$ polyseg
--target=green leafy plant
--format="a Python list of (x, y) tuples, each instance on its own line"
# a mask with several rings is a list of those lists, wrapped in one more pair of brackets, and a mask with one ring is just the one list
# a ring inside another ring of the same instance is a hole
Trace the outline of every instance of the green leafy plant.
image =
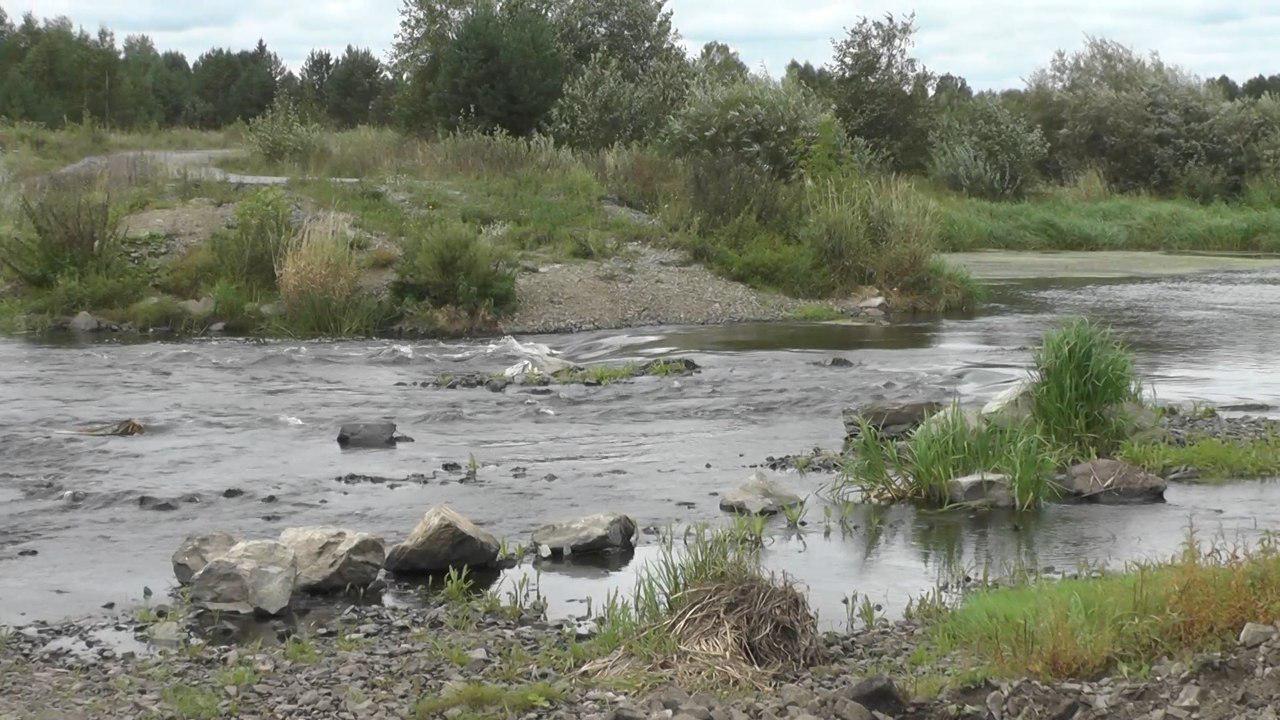
[(453, 307), (469, 313), (489, 312), (500, 313), (510, 309), (515, 301), (515, 274), (505, 255), (483, 238), (475, 228), (462, 223), (450, 222), (430, 226), (408, 241), (398, 267), (399, 276), (392, 290), (403, 299), (428, 302), (437, 307)]

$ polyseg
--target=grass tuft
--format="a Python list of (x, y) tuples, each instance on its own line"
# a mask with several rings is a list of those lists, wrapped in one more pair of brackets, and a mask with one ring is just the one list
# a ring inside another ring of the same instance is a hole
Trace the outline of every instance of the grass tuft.
[(1158, 442), (1126, 441), (1117, 453), (1119, 458), (1160, 475), (1188, 467), (1197, 470), (1200, 480), (1213, 481), (1249, 478), (1280, 477), (1280, 437), (1272, 436), (1248, 440), (1226, 440), (1215, 438), (1207, 438), (1193, 441), (1185, 445)]
[(373, 334), (379, 325), (382, 313), (378, 302), (360, 286), (364, 268), (352, 248), (345, 225), (335, 213), (309, 219), (284, 252), (278, 269), (278, 283), (284, 314), (283, 329), (290, 334), (308, 336), (344, 337)]

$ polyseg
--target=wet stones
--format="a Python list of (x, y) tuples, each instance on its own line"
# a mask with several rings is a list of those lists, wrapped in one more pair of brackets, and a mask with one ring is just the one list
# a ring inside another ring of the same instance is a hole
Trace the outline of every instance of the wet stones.
[(859, 408), (846, 409), (841, 415), (848, 439), (860, 437), (863, 421), (883, 438), (893, 440), (905, 438), (909, 433), (931, 416), (945, 408), (942, 403), (931, 401), (924, 401), (895, 405), (874, 404)]
[(240, 541), (233, 536), (223, 532), (210, 533), (212, 534), (188, 536), (172, 556), (172, 564), (175, 576), (180, 584), (189, 584), (193, 576), (201, 570), (213, 559), (223, 555)]
[(430, 509), (405, 541), (393, 547), (387, 557), (386, 566), (388, 571), (401, 574), (419, 574), (445, 571), (457, 567), (488, 567), (495, 564), (500, 548), (499, 542), (495, 537), (449, 507), (441, 505)]
[(1097, 459), (1072, 466), (1062, 481), (1063, 489), (1067, 495), (1078, 500), (1108, 504), (1118, 504), (1152, 502), (1162, 502), (1167, 484), (1165, 480), (1138, 467), (1114, 459)]
[(382, 538), (366, 533), (331, 527), (301, 527), (285, 529), (280, 535), (279, 542), (294, 553), (297, 564), (297, 582), (299, 589), (316, 592), (366, 588), (376, 581), (384, 563), (386, 555), (385, 544)]
[(191, 597), (194, 604), (207, 610), (247, 614), (256, 613), (268, 615), (278, 614), (289, 605), (298, 575), (298, 568), (295, 554), (289, 547), (274, 541), (256, 540), (238, 543), (222, 555), (212, 560), (191, 578)]
[(1006, 475), (994, 473), (977, 473), (950, 480), (947, 485), (948, 504), (967, 504), (988, 507), (1012, 507), (1016, 504), (1010, 480)]
[(781, 513), (785, 508), (801, 504), (803, 499), (780, 484), (769, 478), (764, 472), (756, 470), (746, 484), (723, 495), (719, 504), (721, 510), (743, 514), (769, 515)]
[(610, 513), (593, 515), (566, 522), (548, 524), (534, 531), (531, 538), (540, 555), (549, 556), (580, 555), (584, 554), (630, 550), (634, 548), (637, 527), (633, 519), (623, 514)]
[(355, 422), (342, 424), (336, 440), (341, 448), (394, 448), (398, 442), (412, 442), (412, 438), (396, 434), (397, 428), (396, 423), (388, 422)]

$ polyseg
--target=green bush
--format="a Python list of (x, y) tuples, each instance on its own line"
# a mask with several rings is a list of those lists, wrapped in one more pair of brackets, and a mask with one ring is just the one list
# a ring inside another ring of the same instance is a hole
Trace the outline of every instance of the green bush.
[(304, 119), (291, 101), (279, 97), (268, 111), (250, 121), (248, 135), (249, 144), (257, 156), (270, 163), (289, 162), (305, 165), (321, 150), (320, 129)]
[(677, 155), (693, 158), (711, 158), (728, 160), (782, 180), (795, 177), (812, 147), (829, 136), (835, 124), (828, 105), (795, 80), (778, 82), (763, 78), (752, 78), (736, 83), (703, 85), (695, 90), (684, 107), (673, 118), (668, 133), (669, 144)]
[(766, 225), (778, 227), (788, 225), (798, 212), (803, 189), (778, 178), (759, 166), (743, 163), (732, 157), (707, 155), (697, 157), (686, 162), (687, 171), (685, 196), (686, 210), (692, 222), (701, 227), (713, 229), (725, 226), (744, 215)]
[(107, 198), (79, 192), (51, 190), (34, 199), (24, 198), (20, 202), (23, 215), (30, 227), (30, 233), (16, 232), (0, 241), (0, 264), (18, 279), (34, 287), (50, 287), (64, 277), (109, 272), (124, 262), (121, 246), (123, 236)]
[(1140, 397), (1132, 356), (1109, 329), (1078, 318), (1045, 335), (1042, 345), (1035, 352), (1031, 391), (1032, 415), (1046, 437), (1060, 447), (1067, 448), (1074, 458), (1086, 458), (1114, 451), (1128, 434), (1129, 426), (1124, 406)]
[(1023, 196), (1034, 182), (1038, 166), (1046, 155), (1047, 147), (1040, 130), (991, 100), (977, 100), (966, 105), (943, 124), (932, 139), (933, 151), (930, 172), (933, 177), (955, 190), (971, 196), (993, 199), (1015, 199)]
[(398, 267), (398, 277), (392, 291), (403, 300), (427, 302), (437, 307), (453, 307), (472, 314), (489, 312), (502, 314), (515, 304), (515, 273), (505, 255), (480, 236), (478, 229), (462, 223), (444, 223), (431, 227), (409, 240)]
[(685, 178), (683, 165), (676, 159), (656, 151), (635, 146), (614, 146), (597, 154), (593, 168), (596, 176), (607, 192), (618, 199), (623, 205), (650, 213), (658, 212), (667, 200), (680, 191)]
[(283, 192), (277, 189), (266, 189), (257, 192), (239, 203), (235, 210), (235, 227), (215, 233), (210, 244), (212, 263), (219, 278), (242, 284), (254, 291), (266, 291), (275, 288), (277, 268), (292, 234), (291, 206)]
[(559, 142), (578, 149), (599, 150), (621, 144), (645, 142), (656, 139), (687, 95), (690, 78), (687, 66), (679, 61), (659, 63), (652, 72), (639, 74), (612, 57), (597, 54), (579, 74), (566, 81), (562, 94), (552, 111), (549, 126), (550, 132)]

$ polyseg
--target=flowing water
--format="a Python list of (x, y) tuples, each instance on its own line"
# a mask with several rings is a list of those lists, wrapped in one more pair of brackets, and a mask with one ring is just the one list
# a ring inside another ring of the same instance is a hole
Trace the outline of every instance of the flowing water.
[[(250, 342), (231, 339), (139, 344), (0, 340), (0, 624), (91, 614), (108, 601), (124, 606), (141, 601), (144, 586), (161, 595), (172, 584), (169, 555), (186, 534), (217, 529), (270, 538), (289, 525), (339, 524), (402, 539), (429, 505), (447, 502), (498, 535), (517, 541), (544, 522), (604, 511), (627, 512), (648, 528), (725, 522), (714, 495), (739, 484), (767, 457), (841, 443), (840, 409), (873, 400), (942, 395), (979, 403), (1025, 375), (1031, 349), (1043, 332), (1065, 316), (1088, 314), (1111, 324), (1133, 348), (1158, 400), (1280, 405), (1280, 271), (1264, 271), (1138, 280), (1042, 281), (1002, 285), (978, 317), (876, 326), (789, 324), (654, 328), (521, 338), (549, 345), (578, 363), (685, 355), (705, 368), (693, 377), (644, 379), (605, 387), (557, 386), (548, 391), (433, 390), (401, 385), (443, 372), (500, 370), (519, 358), (502, 342)], [(806, 584), (826, 626), (844, 623), (843, 597), (858, 591), (893, 612), (944, 577), (1023, 564), (1061, 568), (1170, 555), (1193, 523), (1201, 534), (1250, 537), (1280, 526), (1280, 484), (1254, 481), (1215, 487), (1175, 484), (1165, 504), (1127, 507), (1051, 506), (1037, 513), (920, 512), (908, 507), (859, 507), (844, 530), (824, 531), (822, 505), (814, 502), (803, 533), (788, 532), (774, 519), (765, 562)], [(633, 560), (608, 566), (545, 564), (507, 574), (534, 574), (554, 613), (580, 613), (584, 599), (631, 586), (636, 568), (656, 551), (647, 534)], [(382, 451), (341, 451), (333, 439), (341, 421), (391, 418), (417, 442)], [(126, 418), (143, 421), (148, 433), (132, 438), (86, 436), (73, 429)], [(167, 512), (139, 508), (142, 495), (199, 498)], [(783, 479), (803, 493), (816, 493), (828, 476), (791, 474)], [(472, 456), (481, 466), (473, 483), (440, 469), (446, 461), (466, 465)], [(400, 482), (346, 484), (335, 479), (350, 473), (395, 478)], [(834, 369), (815, 364), (834, 355), (850, 359), (855, 367)]]

